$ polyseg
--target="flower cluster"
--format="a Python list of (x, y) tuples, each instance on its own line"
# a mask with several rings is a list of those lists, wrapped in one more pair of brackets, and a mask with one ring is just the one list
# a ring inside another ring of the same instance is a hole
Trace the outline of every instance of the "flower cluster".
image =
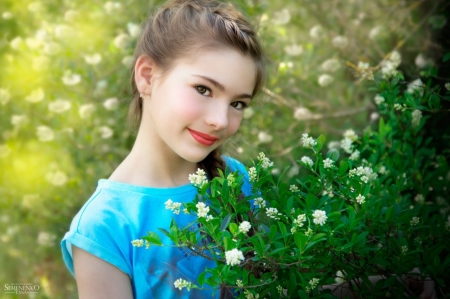
[(326, 169), (333, 168), (334, 164), (333, 166), (334, 161), (329, 158), (328, 158), (323, 161), (324, 165), (325, 170)]
[(247, 221), (243, 221), (239, 226), (239, 231), (245, 234), (250, 230), (251, 226), (251, 224)]
[(295, 226), (300, 227), (301, 227), (305, 224), (302, 222), (306, 221), (306, 216), (305, 214), (301, 214), (296, 217), (298, 218), (293, 221)]
[(420, 217), (412, 217), (411, 222), (410, 220), (410, 225), (413, 226), (414, 226), (418, 225), (420, 221)]
[(364, 196), (360, 194), (356, 197), (356, 200), (358, 204), (363, 204), (365, 201), (365, 196)]
[(265, 208), (266, 206), (266, 201), (261, 197), (256, 198), (254, 200), (254, 204), (259, 206), (261, 208)]
[(351, 169), (349, 172), (349, 177), (351, 178), (356, 175), (357, 176), (359, 176), (362, 182), (366, 183), (370, 180), (368, 179), (375, 179), (377, 176), (377, 174), (373, 172), (373, 171), (370, 167), (366, 166), (360, 166), (355, 169)]
[(308, 156), (304, 156), (301, 158), (301, 162), (302, 162), (309, 167), (312, 167), (314, 163), (311, 158), (307, 157)]
[(199, 168), (198, 168), (196, 173), (194, 174), (189, 174), (189, 179), (190, 183), (197, 187), (201, 188), (204, 184), (208, 183), (208, 180), (205, 171)]
[(271, 162), (269, 158), (268, 159), (262, 151), (258, 156), (258, 160), (261, 162), (261, 166), (264, 168), (268, 168), (273, 166), (273, 162)]
[(358, 69), (358, 75), (363, 78), (365, 78), (369, 80), (374, 80), (373, 72), (369, 64), (361, 61), (359, 61), (357, 71)]
[(401, 251), (402, 255), (404, 255), (408, 252), (408, 248), (406, 245), (401, 247)]
[(279, 216), (283, 214), (279, 213), (277, 209), (270, 207), (272, 208), (268, 208), (266, 212), (267, 216), (273, 219), (278, 220), (281, 218)]
[(421, 111), (416, 109), (416, 110), (413, 111), (411, 115), (412, 117), (411, 123), (413, 127), (417, 127), (420, 123), (420, 121), (422, 117), (422, 113)]
[(382, 77), (383, 79), (392, 77), (396, 75), (397, 73), (397, 67), (400, 65), (401, 61), (401, 56), (399, 52), (395, 51), (394, 51), (390, 53), (389, 58), (383, 61), (381, 65), (381, 69)]
[(137, 247), (141, 247), (145, 246), (147, 250), (150, 246), (150, 243), (146, 240), (141, 239), (137, 239), (132, 241), (131, 242), (132, 246)]
[(417, 194), (414, 199), (417, 203), (422, 204), (424, 203), (424, 198), (422, 194)]
[(248, 171), (249, 179), (250, 182), (252, 182), (256, 181), (257, 176), (256, 169), (255, 167), (250, 167)]
[(313, 148), (317, 143), (317, 142), (314, 138), (310, 137), (309, 137), (307, 133), (303, 133), (302, 136), (301, 140), (303, 147), (309, 148)]
[(375, 103), (378, 105), (379, 105), (385, 102), (384, 96), (383, 98), (381, 95), (377, 94), (374, 99)]
[(323, 225), (324, 225), (327, 219), (326, 212), (322, 210), (315, 210), (312, 216), (314, 217), (313, 221), (314, 223), (322, 226)]
[(179, 288), (177, 289), (181, 290), (186, 287), (189, 292), (192, 287), (192, 283), (189, 282), (183, 279), (179, 278), (174, 283), (175, 288)]
[(290, 185), (289, 190), (290, 191), (294, 193), (299, 191), (299, 188), (295, 185)]
[(206, 206), (207, 205), (203, 202), (199, 202), (196, 204), (197, 210), (198, 218), (209, 218), (206, 216), (208, 216), (207, 214), (210, 210), (210, 208)]
[(231, 173), (227, 176), (228, 186), (231, 187), (235, 181), (236, 178), (235, 177), (233, 173)]
[(229, 265), (233, 266), (238, 265), (245, 259), (242, 252), (240, 250), (236, 249), (233, 249), (225, 252), (226, 264)]
[(165, 203), (165, 209), (169, 209), (173, 211), (173, 213), (178, 215), (180, 213), (181, 203), (177, 202), (174, 202), (170, 199), (168, 199)]
[(308, 293), (315, 288), (316, 288), (319, 283), (319, 279), (318, 278), (314, 278), (309, 281), (310, 286), (308, 286), (307, 285), (306, 290)]

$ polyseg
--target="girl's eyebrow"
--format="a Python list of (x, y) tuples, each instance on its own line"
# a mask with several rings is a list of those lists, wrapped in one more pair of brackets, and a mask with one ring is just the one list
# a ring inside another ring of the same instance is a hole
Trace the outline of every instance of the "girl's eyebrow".
[[(193, 76), (198, 77), (199, 77), (208, 81), (216, 87), (222, 91), (225, 91), (225, 86), (213, 79), (209, 77), (201, 75), (197, 75), (193, 74)], [(253, 95), (245, 94), (246, 93), (235, 96), (234, 98), (237, 99), (249, 98), (251, 100)]]

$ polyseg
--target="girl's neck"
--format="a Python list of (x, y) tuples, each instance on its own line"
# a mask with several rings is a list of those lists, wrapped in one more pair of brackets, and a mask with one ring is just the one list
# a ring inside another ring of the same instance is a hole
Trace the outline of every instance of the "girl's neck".
[(109, 179), (115, 181), (141, 186), (158, 187), (172, 187), (185, 185), (189, 183), (188, 175), (196, 172), (199, 163), (194, 163), (183, 159), (176, 154), (164, 144), (151, 136), (142, 133), (138, 133), (135, 143), (130, 153), (122, 162), (112, 174)]

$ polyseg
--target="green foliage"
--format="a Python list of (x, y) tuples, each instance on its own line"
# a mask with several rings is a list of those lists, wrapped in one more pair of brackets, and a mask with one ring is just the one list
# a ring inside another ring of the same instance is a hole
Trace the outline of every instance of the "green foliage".
[[(438, 289), (446, 288), (450, 277), (450, 216), (447, 220), (448, 204), (445, 200), (435, 204), (431, 197), (448, 198), (447, 184), (435, 184), (450, 173), (448, 162), (430, 144), (431, 140), (422, 129), (429, 116), (423, 114), (434, 111), (434, 96), (441, 99), (439, 86), (419, 85), (414, 90), (410, 85), (405, 91), (398, 83), (403, 77), (399, 74), (391, 78), (376, 81), (378, 96), (385, 98), (378, 106), (380, 118), (377, 126), (368, 127), (360, 137), (352, 130), (347, 130), (341, 143), (342, 152), (333, 147), (323, 158), (324, 135), (314, 139), (305, 134), (302, 139), (304, 147), (309, 147), (311, 163), (304, 157), (298, 161), (310, 174), (294, 178), (297, 183), (289, 185), (271, 174), (274, 165), (262, 152), (249, 170), (253, 195), (243, 198), (239, 195), (243, 177), (237, 173), (223, 173), (218, 177), (201, 185), (198, 197), (186, 206), (192, 215), (200, 211), (200, 205), (212, 207), (207, 215), (198, 216), (199, 227), (194, 225), (179, 229), (175, 216), (169, 231), (177, 231), (178, 239), (175, 243), (190, 249), (195, 253), (215, 261), (217, 267), (205, 270), (199, 277), (199, 287), (227, 287), (237, 293), (239, 298), (251, 298), (255, 295), (285, 298), (330, 298), (337, 294), (329, 290), (339, 286), (351, 289), (362, 298), (398, 297), (405, 293), (418, 296), (422, 289), (409, 289), (404, 279), (412, 274), (413, 269), (419, 270), (418, 280), (434, 280)], [(343, 283), (324, 290), (320, 289), (336, 282)], [(197, 237), (185, 238), (188, 233)], [(406, 109), (398, 109), (398, 104)], [(370, 277), (377, 276), (377, 281)]]

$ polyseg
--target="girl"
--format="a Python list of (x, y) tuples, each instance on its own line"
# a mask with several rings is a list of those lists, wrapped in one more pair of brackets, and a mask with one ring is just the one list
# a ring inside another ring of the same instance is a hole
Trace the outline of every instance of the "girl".
[[(164, 298), (204, 298), (219, 297), (219, 291), (175, 290), (174, 281), (180, 278), (196, 283), (196, 277), (207, 267), (215, 266), (201, 257), (190, 256), (188, 252), (180, 248), (166, 246), (145, 250), (131, 246), (131, 241), (142, 237), (149, 231), (169, 227), (173, 212), (165, 209), (165, 203), (169, 198), (175, 202), (190, 202), (198, 192), (189, 182), (188, 177), (200, 167), (212, 178), (218, 174), (217, 168), (245, 172), (244, 166), (235, 160), (220, 155), (220, 146), (238, 130), (244, 111), (260, 88), (264, 77), (264, 64), (260, 44), (248, 21), (233, 6), (208, 0), (172, 0), (158, 10), (145, 24), (135, 50), (135, 63), (132, 75), (133, 100), (130, 109), (130, 116), (140, 125), (133, 149), (109, 178), (100, 180), (96, 191), (75, 217), (61, 244), (64, 259), (67, 266), (76, 279), (80, 298)], [(181, 225), (191, 222), (195, 219), (180, 212), (176, 221)], [(248, 195), (250, 186), (244, 183), (243, 192)], [(163, 238), (163, 243), (170, 244), (169, 240)]]

